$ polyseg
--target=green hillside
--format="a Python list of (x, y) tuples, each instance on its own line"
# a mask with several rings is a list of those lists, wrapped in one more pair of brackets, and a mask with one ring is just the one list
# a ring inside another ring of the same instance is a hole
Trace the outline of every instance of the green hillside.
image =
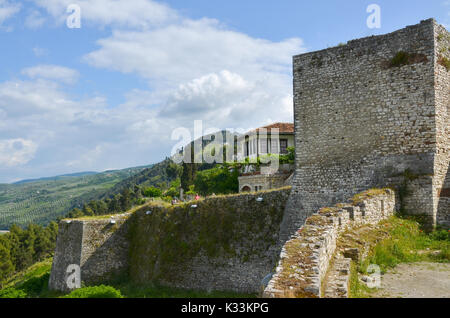
[(162, 184), (167, 184), (176, 178), (173, 176), (169, 176), (167, 170), (168, 166), (173, 163), (171, 159), (167, 158), (160, 162), (138, 172), (124, 179), (117, 183), (112, 187), (105, 192), (102, 198), (110, 197), (121, 192), (125, 189), (132, 189), (135, 184), (142, 187), (156, 186), (160, 186)]
[(146, 170), (149, 166), (113, 171), (107, 171), (102, 173), (77, 176), (63, 176), (33, 181), (22, 182), (17, 184), (0, 184), (0, 230), (8, 229), (13, 223), (23, 227), (31, 223), (45, 225), (59, 217), (63, 216), (69, 211), (75, 207), (80, 207), (88, 201), (97, 199), (104, 196), (107, 191), (111, 189), (120, 182), (134, 175)]
[[(167, 188), (172, 181), (176, 180), (177, 176), (170, 167), (174, 164), (170, 158), (153, 165), (125, 169), (100, 173), (84, 172), (69, 175), (20, 181), (14, 184), (0, 184), (0, 230), (7, 230), (13, 223), (23, 227), (32, 223), (42, 225), (46, 225), (60, 217), (65, 216), (75, 208), (80, 208), (92, 201), (111, 198), (121, 193), (128, 188), (132, 193), (137, 185), (141, 188), (150, 187)], [(208, 152), (208, 145), (215, 139), (208, 135), (202, 138), (202, 144)], [(213, 168), (215, 164), (205, 164), (198, 164), (197, 170), (201, 171), (207, 169)], [(231, 139), (227, 142), (233, 142), (237, 134), (231, 134)], [(222, 130), (223, 139), (226, 140), (226, 132)], [(193, 147), (193, 141), (187, 147)]]

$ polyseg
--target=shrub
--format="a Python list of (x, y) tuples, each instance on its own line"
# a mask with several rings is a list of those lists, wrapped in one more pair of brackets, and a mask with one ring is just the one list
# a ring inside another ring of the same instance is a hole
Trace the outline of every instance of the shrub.
[[(239, 184), (238, 180), (239, 172), (237, 168), (229, 167), (228, 165), (224, 165), (215, 168), (198, 172), (196, 177), (194, 181), (195, 185), (193, 189), (202, 195), (206, 195), (214, 193), (217, 194), (226, 194), (237, 193), (239, 190)], [(186, 194), (194, 194), (196, 193), (191, 191)]]
[(50, 274), (49, 273), (45, 273), (44, 275), (33, 277), (27, 280), (22, 284), (19, 287), (28, 295), (36, 296), (41, 294), (42, 292), (48, 288), (48, 283)]
[(152, 197), (150, 198), (161, 197), (162, 195), (162, 191), (159, 189), (155, 187), (148, 187), (150, 188), (146, 188), (143, 192), (143, 195), (146, 197)]
[(288, 154), (280, 156), (280, 164), (293, 164), (295, 161), (295, 147), (289, 147), (287, 148)]
[(73, 291), (69, 294), (64, 297), (65, 298), (123, 298), (123, 297), (120, 291), (110, 286), (101, 285), (99, 286), (85, 287)]
[(186, 192), (186, 195), (195, 195), (196, 193), (195, 189), (195, 185), (190, 185), (189, 187), (189, 191)]
[(391, 67), (399, 67), (404, 65), (408, 65), (418, 63), (426, 62), (428, 61), (427, 57), (423, 54), (413, 53), (409, 53), (402, 51), (400, 51), (390, 60), (389, 65)]
[(27, 294), (22, 290), (11, 287), (3, 290), (0, 290), (0, 298), (26, 298), (27, 296)]
[(177, 197), (179, 193), (175, 187), (172, 187), (168, 189), (164, 194), (164, 196), (175, 197)]
[(430, 237), (432, 240), (441, 241), (446, 241), (446, 240), (450, 241), (450, 232), (445, 230), (437, 230), (431, 233), (430, 232)]
[(409, 64), (409, 54), (403, 51), (399, 51), (392, 59), (390, 65), (392, 66), (390, 67), (400, 66)]

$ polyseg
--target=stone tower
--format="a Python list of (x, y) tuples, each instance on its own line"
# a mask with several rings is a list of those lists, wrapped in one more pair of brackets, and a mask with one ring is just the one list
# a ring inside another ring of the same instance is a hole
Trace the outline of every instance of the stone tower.
[(350, 41), (345, 45), (295, 56), (293, 60), (294, 82), (294, 108), (296, 155), (296, 171), (293, 188), (282, 228), (282, 235), (284, 239), (298, 229), (306, 217), (322, 207), (347, 200), (357, 193), (375, 187), (395, 186), (399, 190), (402, 207), (410, 214), (426, 214), (431, 224), (441, 223), (450, 226), (450, 181), (449, 173), (450, 141), (449, 105), (450, 73), (450, 36), (448, 31), (432, 18), (389, 34)]

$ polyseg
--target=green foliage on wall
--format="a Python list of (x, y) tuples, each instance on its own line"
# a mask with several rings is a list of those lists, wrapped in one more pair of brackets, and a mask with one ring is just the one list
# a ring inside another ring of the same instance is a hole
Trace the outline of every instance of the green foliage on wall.
[(450, 71), (450, 60), (446, 57), (442, 55), (440, 55), (438, 60), (438, 64), (439, 64), (445, 67), (447, 71)]
[[(256, 257), (262, 257), (269, 247), (277, 243), (274, 234), (278, 232), (290, 188), (280, 190), (263, 192), (257, 195), (242, 195), (220, 196), (198, 201), (177, 206), (165, 207), (146, 207), (136, 212), (130, 219), (130, 275), (133, 281), (137, 282), (142, 281), (175, 280), (177, 276), (182, 277), (185, 268), (194, 257), (200, 255), (206, 256), (210, 259), (223, 259), (236, 258), (243, 262)], [(264, 198), (262, 202), (256, 200), (259, 195)]]
[(425, 55), (416, 53), (409, 53), (404, 51), (400, 51), (395, 54), (395, 56), (390, 60), (389, 65), (391, 67), (399, 67), (412, 64), (425, 62), (429, 61)]

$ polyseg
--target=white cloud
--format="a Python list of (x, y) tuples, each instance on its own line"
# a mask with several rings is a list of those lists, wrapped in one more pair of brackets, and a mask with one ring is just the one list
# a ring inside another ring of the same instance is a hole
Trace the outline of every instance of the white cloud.
[(36, 29), (40, 27), (46, 22), (46, 18), (38, 11), (37, 10), (33, 10), (32, 12), (28, 14), (25, 20), (25, 26), (31, 29)]
[[(103, 96), (92, 96), (87, 99), (78, 99), (68, 94), (61, 83), (74, 83), (80, 75), (76, 70), (54, 65), (38, 65), (21, 71), (29, 79), (0, 82), (0, 136), (5, 139), (32, 140), (38, 146), (32, 166), (21, 167), (20, 173), (24, 178), (87, 170), (103, 170), (107, 167), (124, 167), (155, 162), (166, 156), (177, 141), (170, 140), (172, 130), (181, 126), (192, 130), (194, 120), (203, 120), (205, 129), (209, 127), (247, 129), (277, 121), (292, 121), (292, 55), (304, 52), (301, 39), (295, 38), (282, 41), (271, 41), (252, 37), (240, 32), (230, 30), (213, 19), (190, 20), (183, 18), (166, 6), (147, 0), (125, 1), (87, 0), (77, 2), (82, 6), (82, 26), (87, 22), (112, 28), (111, 36), (98, 40), (98, 49), (85, 55), (83, 60), (93, 66), (125, 73), (134, 73), (148, 81), (150, 85), (149, 89), (131, 90), (126, 96), (126, 102), (113, 108)], [(59, 21), (63, 21), (66, 16), (65, 10), (68, 0), (33, 0)], [(0, 166), (0, 174), (4, 178), (17, 179), (18, 170), (4, 169)]]
[(160, 114), (163, 116), (171, 116), (178, 113), (193, 118), (197, 118), (212, 112), (217, 114), (226, 112), (234, 104), (238, 101), (242, 101), (244, 96), (251, 95), (251, 92), (254, 88), (252, 84), (243, 79), (240, 75), (232, 73), (228, 71), (223, 71), (218, 74), (209, 74), (193, 80), (185, 84), (180, 85), (178, 89), (170, 97), (165, 107), (161, 109)]
[(12, 17), (20, 11), (21, 7), (21, 5), (15, 2), (13, 2), (6, 0), (0, 0), (0, 25), (5, 21), (10, 18)]
[(50, 53), (49, 52), (47, 49), (39, 47), (34, 47), (32, 50), (34, 54), (37, 57), (41, 57), (46, 56)]
[[(163, 92), (166, 100), (158, 115), (167, 118), (176, 118), (182, 122), (188, 118), (214, 121), (216, 126), (229, 127), (244, 127), (248, 124), (256, 125), (273, 120), (292, 121), (292, 108), (286, 107), (286, 100), (292, 97), (292, 82), (291, 78), (292, 56), (304, 51), (301, 39), (295, 38), (277, 42), (253, 38), (245, 34), (227, 29), (214, 20), (202, 19), (197, 21), (185, 20), (181, 23), (143, 31), (114, 31), (110, 37), (98, 41), (100, 48), (86, 55), (84, 59), (92, 66), (115, 70), (124, 73), (135, 73), (148, 80), (155, 91)], [(142, 100), (140, 105), (146, 105), (146, 101)]]
[(37, 145), (31, 140), (27, 140), (20, 138), (12, 139), (0, 140), (0, 165), (5, 165), (8, 167), (12, 167), (25, 164), (31, 160), (34, 156), (37, 149)]
[(39, 78), (55, 80), (58, 80), (64, 83), (70, 84), (75, 83), (78, 79), (79, 75), (78, 71), (65, 67), (54, 65), (39, 65), (32, 67), (23, 69), (21, 73), (31, 78), (32, 79)]
[(213, 72), (217, 72), (226, 69), (255, 79), (270, 73), (290, 73), (292, 55), (303, 52), (302, 41), (297, 38), (276, 42), (253, 38), (245, 34), (225, 29), (216, 20), (202, 19), (197, 21), (185, 20), (180, 24), (172, 24), (168, 26), (147, 31), (114, 31), (112, 36), (98, 41), (99, 49), (86, 55), (85, 60), (90, 64), (94, 66), (112, 69), (125, 73), (134, 72), (146, 78), (157, 81), (165, 81), (178, 84)]
[(75, 3), (79, 5), (81, 9), (82, 26), (86, 22), (93, 25), (121, 27), (142, 28), (147, 28), (169, 22), (178, 19), (177, 13), (166, 5), (149, 0), (80, 0), (76, 1), (70, 0), (32, 0), (35, 4), (44, 9), (60, 23), (64, 23), (68, 15), (66, 11), (69, 5)]
[(250, 128), (273, 120), (282, 121), (292, 121), (292, 108), (286, 107), (286, 100), (292, 99), (291, 95), (284, 91), (270, 93), (266, 91), (267, 87), (264, 82), (250, 81), (237, 74), (226, 71), (222, 71), (216, 74), (209, 74), (181, 85), (168, 99), (167, 104), (159, 110), (158, 116), (162, 119), (175, 118), (178, 122), (191, 127), (194, 120), (203, 120), (207, 124), (225, 128)]
[[(0, 164), (0, 182), (21, 178), (34, 177), (86, 170), (102, 170), (106, 167), (123, 167), (143, 164), (159, 160), (161, 155), (170, 150), (170, 146), (166, 131), (161, 125), (154, 133), (147, 135), (141, 130), (134, 130), (130, 128), (144, 119), (150, 119), (156, 116), (154, 111), (126, 104), (111, 109), (103, 96), (93, 96), (88, 99), (78, 100), (64, 92), (64, 87), (53, 81), (39, 79), (23, 81), (9, 81), (0, 83), (0, 134), (2, 141)], [(35, 158), (31, 165), (25, 165), (34, 148), (27, 144), (29, 151), (12, 155), (9, 150), (12, 145), (4, 140), (32, 140), (36, 148)], [(25, 164), (14, 169), (9, 167), (15, 162)], [(162, 149), (160, 153), (154, 149)]]

